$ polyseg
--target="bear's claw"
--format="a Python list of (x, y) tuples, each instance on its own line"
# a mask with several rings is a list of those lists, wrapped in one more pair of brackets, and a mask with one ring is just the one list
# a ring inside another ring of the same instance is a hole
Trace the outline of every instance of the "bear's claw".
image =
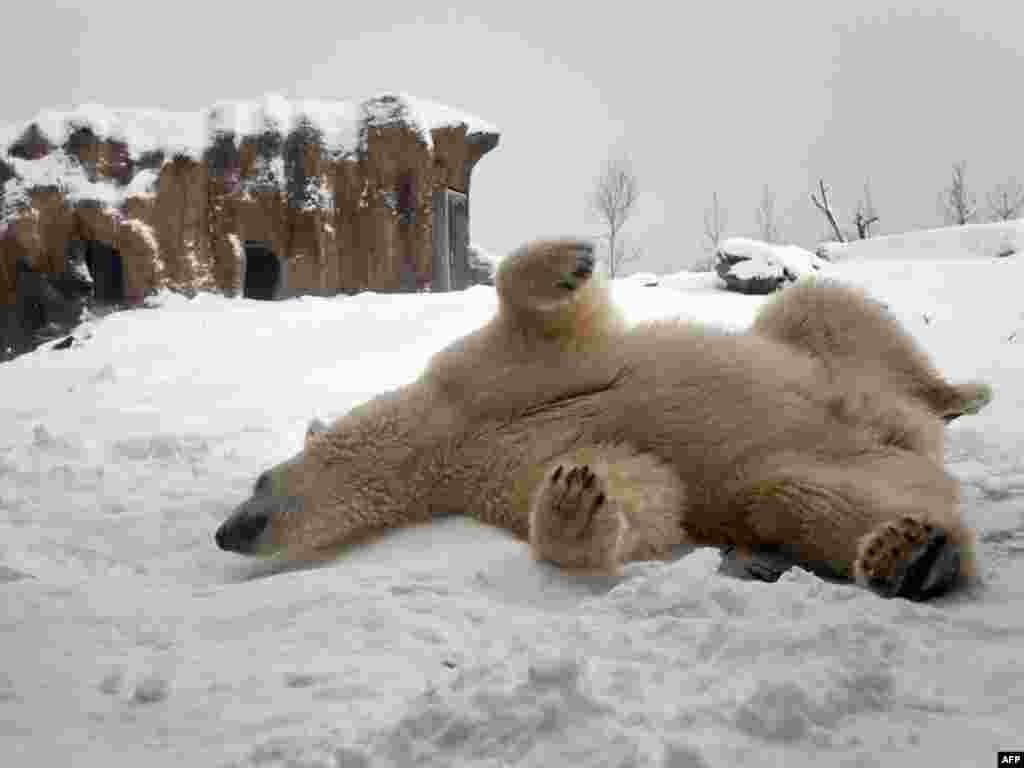
[(556, 562), (565, 567), (606, 570), (616, 568), (621, 527), (620, 518), (609, 505), (603, 478), (588, 465), (557, 465), (545, 481), (531, 511), (530, 526), (530, 540), (533, 551), (539, 558)]
[[(577, 536), (585, 535), (591, 524), (595, 513), (601, 508), (605, 501), (605, 494), (601, 488), (594, 488), (597, 477), (587, 465), (572, 467), (565, 476), (560, 488), (560, 496), (553, 506), (553, 510), (565, 518), (567, 530), (574, 531)], [(559, 465), (551, 477), (552, 486), (558, 484), (562, 476), (563, 466)], [(598, 492), (593, 494), (592, 489)]]

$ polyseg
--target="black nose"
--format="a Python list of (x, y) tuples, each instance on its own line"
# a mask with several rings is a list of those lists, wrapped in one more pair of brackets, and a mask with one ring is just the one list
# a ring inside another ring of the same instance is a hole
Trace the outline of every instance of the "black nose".
[(234, 515), (223, 523), (216, 532), (215, 540), (219, 548), (223, 550), (241, 553), (249, 553), (253, 551), (255, 541), (265, 529), (269, 522), (269, 515), (260, 513), (246, 512)]

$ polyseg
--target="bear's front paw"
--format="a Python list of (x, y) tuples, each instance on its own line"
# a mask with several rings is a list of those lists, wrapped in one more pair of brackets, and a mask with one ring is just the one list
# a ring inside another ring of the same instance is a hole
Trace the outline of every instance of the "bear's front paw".
[(548, 476), (535, 501), (530, 517), (530, 542), (536, 556), (569, 567), (609, 570), (617, 566), (621, 521), (618, 514), (610, 508), (603, 479), (593, 472), (588, 465), (574, 466), (558, 465)]
[(946, 592), (955, 582), (960, 572), (960, 550), (943, 529), (911, 516), (906, 516), (882, 525), (861, 539), (854, 571), (858, 582), (885, 597), (903, 597), (913, 600), (923, 600)]

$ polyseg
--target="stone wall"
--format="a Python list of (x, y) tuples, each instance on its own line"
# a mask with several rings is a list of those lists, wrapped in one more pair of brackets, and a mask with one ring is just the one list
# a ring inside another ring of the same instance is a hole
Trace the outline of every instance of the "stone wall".
[[(89, 129), (72, 131), (61, 148), (52, 145), (31, 128), (7, 150), (10, 156), (33, 160), (59, 152), (89, 180), (119, 191), (116, 202), (70, 195), (64, 185), (35, 186), (20, 204), (0, 200), (8, 210), (0, 227), (0, 304), (13, 305), (17, 302), (17, 261), (43, 274), (64, 272), (69, 245), (75, 241), (101, 241), (116, 249), (122, 261), (127, 302), (139, 302), (147, 292), (164, 287), (188, 291), (217, 290), (233, 296), (242, 291), (245, 241), (266, 242), (283, 264), (283, 294), (420, 290), (429, 287), (432, 271), (432, 201), (434, 190), (449, 188), (468, 193), (473, 165), (499, 142), (497, 133), (468, 133), (465, 124), (433, 128), (426, 137), (418, 126), (393, 121), (365, 122), (357, 150), (338, 156), (325, 150), (315, 127), (300, 124), (286, 135), (270, 130), (256, 136), (217, 135), (201, 157), (178, 156), (164, 158), (160, 152), (135, 153), (122, 141), (98, 137)], [(3, 167), (9, 178), (15, 160)]]

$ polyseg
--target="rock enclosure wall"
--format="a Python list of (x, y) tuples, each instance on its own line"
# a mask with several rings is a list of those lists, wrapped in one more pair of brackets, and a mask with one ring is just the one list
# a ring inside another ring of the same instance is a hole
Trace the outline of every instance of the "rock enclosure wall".
[[(356, 145), (344, 151), (328, 146), (315, 122), (300, 120), (285, 129), (271, 124), (253, 135), (216, 131), (199, 155), (139, 149), (119, 138), (103, 137), (89, 127), (70, 130), (59, 147), (35, 124), (30, 124), (0, 162), (0, 304), (17, 304), (17, 262), (43, 274), (64, 272), (70, 245), (77, 241), (99, 241), (110, 245), (121, 255), (126, 302), (139, 302), (147, 292), (164, 287), (189, 291), (216, 290), (235, 296), (243, 290), (246, 241), (266, 243), (283, 264), (282, 295), (428, 289), (432, 272), (432, 198), (435, 190), (449, 188), (468, 193), (473, 165), (499, 142), (497, 131), (469, 132), (466, 123), (426, 127), (406, 119), (402, 99), (385, 95), (364, 103)], [(51, 163), (57, 171), (31, 176), (42, 163)]]

